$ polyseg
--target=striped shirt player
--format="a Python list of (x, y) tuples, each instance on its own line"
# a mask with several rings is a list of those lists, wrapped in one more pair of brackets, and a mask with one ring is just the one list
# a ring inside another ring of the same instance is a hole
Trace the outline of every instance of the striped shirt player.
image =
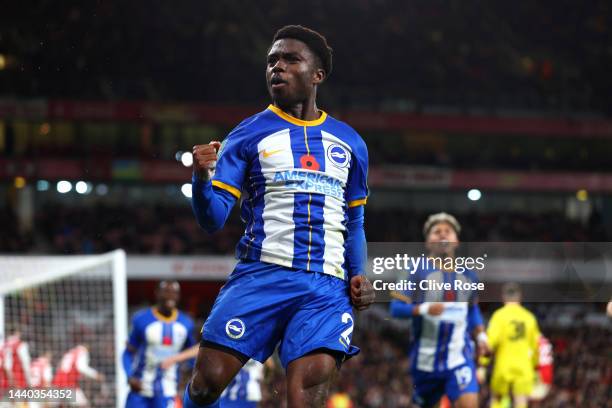
[(8, 388), (8, 379), (7, 372), (5, 366), (5, 345), (4, 341), (0, 341), (0, 399), (2, 398), (5, 392)]
[(263, 363), (272, 353), (280, 340), (280, 356), (283, 366), (313, 350), (324, 348), (350, 357), (359, 350), (351, 345), (353, 313), (347, 290), (347, 279), (362, 272), (365, 249), (365, 236), (363, 232), (363, 209), (368, 193), (366, 180), (368, 158), (366, 144), (353, 129), (323, 112), (318, 119), (309, 121), (295, 118), (271, 104), (267, 109), (245, 120), (229, 134), (221, 146), (212, 183), (203, 181), (194, 175), (192, 204), (198, 223), (210, 233), (221, 227), (234, 203), (240, 199), (242, 220), (247, 224), (236, 249), (236, 256), (240, 261), (219, 294), (212, 311), (203, 328), (203, 342), (222, 346), (238, 352), (243, 362), (251, 358)]
[(249, 360), (243, 367), (226, 388), (221, 396), (220, 405), (223, 408), (256, 408), (259, 402), (262, 398), (261, 383), (263, 381), (264, 365), (254, 360)]
[(67, 351), (62, 357), (53, 379), (53, 386), (59, 388), (66, 388), (75, 390), (75, 400), (73, 405), (80, 406), (88, 406), (88, 401), (79, 384), (81, 378), (84, 377), (95, 380), (102, 381), (104, 377), (97, 370), (90, 366), (90, 354), (88, 348), (84, 345), (78, 345)]
[(50, 387), (53, 379), (53, 375), (51, 362), (50, 353), (46, 353), (33, 361), (31, 365), (32, 388), (45, 388)]
[(538, 351), (537, 378), (536, 383), (530, 396), (530, 399), (540, 401), (544, 399), (548, 394), (553, 385), (554, 371), (554, 364), (553, 345), (544, 335), (540, 334), (538, 341)]
[(456, 263), (455, 252), (459, 243), (460, 223), (451, 215), (444, 212), (430, 215), (424, 225), (423, 231), (428, 257), (422, 257), (416, 268), (408, 270), (408, 279), (416, 290), (407, 290), (403, 294), (392, 293), (391, 314), (395, 317), (412, 318), (413, 325), (411, 354), (411, 370), (414, 386), (413, 401), (423, 408), (436, 406), (444, 394), (458, 406), (477, 407), (478, 387), (471, 334), (477, 339), (479, 355), (488, 352), (488, 345), (482, 317), (477, 302), (477, 292), (467, 289), (454, 290), (455, 288), (476, 287), (478, 280), (475, 272)]
[(31, 386), (31, 375), (30, 370), (31, 358), (28, 343), (22, 340), (20, 333), (17, 332), (7, 338), (4, 344), (3, 351), (3, 360), (4, 372), (6, 377), (6, 381), (9, 387), (19, 388), (22, 389)]
[(129, 346), (136, 351), (134, 358), (126, 362), (125, 358), (129, 353), (124, 353), (124, 366), (128, 378), (136, 378), (140, 380), (141, 388), (139, 392), (131, 391), (128, 396), (126, 407), (135, 408), (144, 407), (160, 408), (172, 407), (177, 393), (178, 379), (178, 365), (174, 365), (164, 370), (160, 367), (160, 363), (165, 359), (195, 344), (193, 333), (194, 324), (190, 317), (175, 308), (169, 317), (164, 316), (153, 307), (137, 312), (132, 319), (132, 327), (128, 341)]
[[(391, 314), (395, 317), (412, 317), (412, 343), (410, 351), (411, 371), (417, 389), (414, 396), (415, 403), (423, 407), (434, 406), (444, 393), (454, 402), (462, 392), (477, 392), (478, 388), (475, 371), (473, 343), (470, 336), (473, 328), (483, 324), (475, 293), (468, 290), (425, 290), (405, 291), (404, 294), (414, 302), (410, 305), (395, 299), (391, 304)], [(478, 283), (478, 278), (473, 271), (467, 270), (462, 273), (451, 271), (445, 271), (432, 267), (419, 269), (413, 274), (409, 274), (409, 281), (415, 282), (418, 289), (420, 282), (453, 283), (456, 279), (466, 283)], [(443, 302), (444, 307), (441, 314), (433, 316), (426, 313), (427, 306), (437, 302)], [(413, 315), (413, 308), (417, 303), (420, 307), (419, 315)], [(421, 385), (420, 391), (417, 385)]]
[[(51, 353), (48, 352), (34, 360), (31, 364), (31, 370), (30, 368), (32, 383), (32, 388), (47, 388), (52, 386), (53, 377), (53, 373), (51, 361)], [(48, 404), (41, 402), (34, 402), (30, 401), (28, 404), (28, 408), (43, 408), (48, 406)]]
[[(359, 351), (351, 343), (353, 328), (353, 306), (359, 310), (367, 308), (374, 298), (373, 286), (365, 277), (366, 242), (363, 224), (363, 208), (367, 198), (367, 149), (362, 139), (353, 129), (317, 108), (316, 91), (332, 71), (332, 51), (323, 35), (305, 27), (291, 24), (276, 31), (266, 59), (266, 82), (272, 103), (267, 109), (243, 121), (228, 136), (221, 145), (217, 141), (193, 147), (192, 205), (198, 224), (211, 233), (223, 227), (233, 205), (240, 199), (241, 214), (246, 227), (236, 249), (238, 263), (217, 298), (203, 329), (203, 338), (193, 376), (184, 398), (185, 408), (218, 407), (220, 394), (249, 358), (264, 362), (278, 346), (281, 364), (286, 368), (288, 406), (318, 405), (317, 400), (326, 397), (329, 382), (344, 360)], [(214, 361), (219, 370), (207, 369), (206, 361)], [(314, 365), (320, 369), (308, 369)]]
[(272, 104), (266, 110), (242, 122), (224, 141), (212, 185), (241, 200), (241, 213), (247, 227), (237, 247), (238, 259), (266, 262), (290, 268), (323, 273), (342, 279), (346, 278), (344, 251), (346, 228), (346, 208), (365, 204), (367, 197), (366, 175), (367, 169), (367, 150), (361, 138), (353, 129), (323, 112), (319, 120), (305, 121), (293, 118)]

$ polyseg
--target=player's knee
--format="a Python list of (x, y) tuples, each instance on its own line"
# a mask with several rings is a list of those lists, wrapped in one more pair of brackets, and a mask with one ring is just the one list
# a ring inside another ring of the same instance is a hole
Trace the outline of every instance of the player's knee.
[(329, 389), (337, 371), (337, 366), (333, 359), (325, 359), (320, 359), (314, 364), (300, 364), (300, 368), (289, 370), (287, 381), (288, 389), (288, 401), (290, 401), (290, 406), (322, 406), (326, 400), (329, 393)]
[(215, 375), (214, 370), (206, 369), (208, 370), (197, 370), (193, 373), (190, 389), (190, 395), (192, 400), (197, 404), (202, 405), (209, 404), (217, 400), (221, 395), (224, 389), (224, 385), (221, 383), (219, 375)]
[(330, 363), (326, 362), (323, 364), (319, 364), (313, 369), (306, 368), (301, 370), (297, 370), (291, 373), (288, 377), (288, 385), (293, 388), (305, 390), (318, 387), (330, 383), (338, 369), (333, 361)]
[(477, 408), (478, 406), (478, 394), (476, 393), (467, 393), (462, 395), (454, 402), (453, 407), (456, 408)]

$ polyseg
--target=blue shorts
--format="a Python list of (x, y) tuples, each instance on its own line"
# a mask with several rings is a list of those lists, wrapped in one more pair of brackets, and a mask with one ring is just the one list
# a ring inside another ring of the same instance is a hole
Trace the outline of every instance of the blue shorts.
[(290, 362), (320, 348), (339, 352), (347, 358), (358, 353), (359, 349), (351, 345), (354, 320), (346, 281), (325, 274), (309, 272), (256, 261), (240, 261), (226, 283), (222, 288), (203, 327), (203, 340), (224, 346), (263, 363), (274, 351), (278, 344), (282, 366), (286, 368)]
[(222, 408), (257, 408), (258, 403), (253, 401), (238, 400), (234, 400), (226, 399), (222, 397), (220, 400), (220, 404), (219, 407)]
[(469, 393), (478, 393), (478, 386), (474, 362), (470, 361), (452, 369), (439, 373), (434, 373), (426, 372), (414, 369), (412, 373), (414, 389), (413, 400), (416, 404), (423, 408), (434, 407), (445, 393), (451, 401), (456, 401), (462, 394)]
[(145, 397), (137, 393), (131, 392), (128, 395), (126, 402), (126, 408), (175, 408), (175, 397), (166, 397), (162, 396), (150, 397)]

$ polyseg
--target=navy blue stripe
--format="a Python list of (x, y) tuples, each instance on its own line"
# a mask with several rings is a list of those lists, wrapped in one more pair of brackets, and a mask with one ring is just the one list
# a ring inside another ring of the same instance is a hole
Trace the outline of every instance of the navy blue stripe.
[(434, 369), (439, 371), (443, 371), (447, 369), (448, 352), (448, 348), (454, 327), (454, 324), (446, 322), (440, 323), (438, 338), (438, 342), (435, 355), (436, 357), (436, 364)]
[[(325, 242), (324, 238), (325, 232), (323, 227), (324, 219), (324, 208), (326, 196), (323, 194), (312, 194), (312, 198), (310, 206), (310, 223), (312, 230), (310, 238), (311, 245), (310, 258), (310, 269), (319, 270), (323, 270)], [(318, 126), (306, 128), (308, 136), (308, 146), (311, 154), (319, 165), (319, 171), (326, 172), (325, 153), (322, 138), (321, 128)]]
[(440, 371), (444, 369), (444, 362), (442, 359), (443, 338), (444, 336), (445, 323), (441, 322), (439, 325), (439, 330), (437, 335), (436, 346), (436, 350), (434, 354), (434, 368), (433, 366), (434, 371)]
[[(308, 234), (309, 230), (308, 225), (308, 205), (310, 198), (310, 194), (304, 193), (296, 193), (294, 196), (294, 207), (293, 218), (295, 226), (294, 235), (294, 250), (292, 267), (298, 269), (306, 269), (308, 252)], [(290, 140), (294, 163), (294, 168), (298, 169), (302, 167), (301, 162), (302, 157), (307, 154), (303, 127), (296, 127), (290, 129)]]
[(325, 172), (326, 168), (325, 164), (325, 153), (322, 141), (322, 135), (320, 127), (313, 128), (307, 128), (308, 142), (308, 146), (311, 154), (319, 165), (319, 171)]
[(258, 159), (254, 161), (250, 172), (251, 176), (250, 183), (247, 187), (249, 194), (249, 199), (244, 201), (242, 205), (243, 219), (246, 215), (246, 227), (245, 232), (237, 248), (237, 257), (258, 260), (260, 260), (262, 243), (265, 238), (263, 215), (265, 201), (263, 197), (265, 192), (265, 179), (261, 172), (261, 164)]
[(162, 371), (161, 367), (157, 367), (156, 371), (156, 375), (155, 379), (153, 383), (153, 390), (155, 396), (163, 395), (162, 378), (163, 371)]
[(140, 379), (142, 376), (146, 361), (145, 360), (145, 347), (141, 347), (138, 352), (138, 360), (137, 365), (133, 373), (134, 373), (133, 376)]
[(324, 259), (324, 253), (325, 245), (324, 236), (325, 232), (323, 227), (324, 217), (323, 209), (325, 202), (325, 195), (321, 194), (311, 194), (312, 198), (310, 205), (310, 220), (311, 232), (309, 238), (311, 244), (310, 257), (310, 270), (322, 270)]
[(163, 338), (169, 337), (171, 340), (172, 342), (173, 332), (173, 323), (169, 323), (163, 322), (162, 337)]
[(308, 207), (312, 194), (306, 193), (296, 193), (294, 196), (294, 212), (293, 217), (295, 225), (294, 236), (294, 255), (292, 267), (298, 269), (306, 270), (308, 261), (309, 237), (310, 229), (308, 223)]

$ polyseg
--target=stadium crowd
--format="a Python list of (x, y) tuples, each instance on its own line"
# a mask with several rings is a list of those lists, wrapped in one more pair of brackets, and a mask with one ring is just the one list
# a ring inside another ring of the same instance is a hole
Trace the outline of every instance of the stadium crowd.
[[(612, 170), (609, 158), (612, 153), (612, 145), (607, 138), (583, 138), (579, 142), (574, 138), (555, 136), (513, 135), (505, 134), (502, 126), (497, 131), (486, 135), (404, 130), (373, 131), (357, 128), (368, 146), (370, 165), (374, 168), (392, 165), (421, 166), (434, 166), (441, 169), (547, 171), (600, 172)], [(229, 128), (206, 123), (178, 125), (166, 122), (152, 125), (147, 123), (109, 121), (94, 124), (88, 121), (76, 121), (68, 123), (60, 121), (41, 122), (33, 121), (7, 120), (2, 123), (4, 141), (0, 148), (0, 159), (29, 159), (32, 155), (75, 160), (90, 171), (92, 167), (109, 166), (114, 162), (122, 160), (154, 161), (168, 165), (183, 166), (176, 161), (177, 153), (187, 151), (194, 145), (208, 142), (213, 139), (223, 140), (229, 132)], [(253, 105), (252, 111), (262, 110), (266, 104)], [(232, 110), (232, 105), (227, 105), (228, 112)]]
[[(158, 1), (145, 9), (134, 2), (84, 4), (74, 3), (57, 4), (47, 0), (38, 0), (29, 7), (7, 6), (3, 14), (0, 49), (6, 56), (6, 69), (0, 73), (0, 87), (7, 96), (107, 99), (192, 100), (255, 102), (265, 98), (262, 76), (264, 52), (276, 27), (297, 21), (315, 28), (326, 34), (335, 50), (336, 64), (333, 79), (321, 96), (337, 106), (367, 107), (418, 110), (443, 105), (461, 108), (477, 107), (484, 109), (504, 108), (562, 112), (609, 111), (610, 77), (605, 68), (611, 63), (608, 48), (611, 25), (611, 11), (605, 0), (591, 2), (547, 1), (510, 4), (500, 1), (471, 3), (438, 1), (411, 3), (409, 8), (401, 1), (362, 0), (350, 3), (317, 1), (297, 4), (274, 0), (252, 3), (236, 2), (222, 3), (189, 1), (177, 6)], [(24, 20), (37, 29), (25, 30)]]
[[(570, 327), (560, 325), (558, 321), (549, 321), (542, 315), (538, 317), (542, 319), (541, 331), (552, 341), (554, 357), (554, 386), (544, 400), (530, 403), (531, 408), (608, 408), (612, 399), (612, 361), (608, 357), (612, 351), (609, 340), (610, 334), (610, 323), (602, 312), (605, 305), (572, 304), (582, 318), (591, 315), (599, 315), (605, 322), (596, 323), (583, 320), (575, 320)], [(409, 339), (409, 331), (405, 326), (397, 327), (383, 319), (375, 330), (368, 330), (366, 326), (356, 330), (354, 342), (362, 351), (358, 356), (346, 362), (330, 395), (341, 393), (349, 395), (355, 408), (396, 408), (409, 406), (412, 394), (412, 385), (408, 370), (407, 350)], [(277, 395), (285, 391), (281, 373), (269, 373), (263, 386), (264, 398), (261, 407), (278, 408)], [(547, 314), (557, 311), (559, 320), (578, 317), (555, 305), (542, 304), (527, 306)], [(488, 388), (483, 386), (480, 395), (481, 407), (488, 407)], [(484, 310), (493, 311), (493, 304), (483, 304)], [(378, 318), (386, 319), (383, 312)]]
[[(100, 205), (75, 207), (49, 204), (35, 213), (35, 233), (20, 233), (15, 215), (8, 211), (0, 212), (0, 221), (7, 233), (0, 236), (0, 252), (10, 253), (19, 252), (69, 254), (85, 254), (102, 253), (120, 247), (133, 254), (194, 255), (199, 254), (233, 254), (236, 237), (242, 233), (244, 227), (235, 209), (224, 229), (212, 235), (207, 234), (198, 227), (188, 205), (174, 206), (151, 205), (138, 207), (122, 205), (116, 206)], [(468, 225), (462, 237), (465, 242), (543, 241), (585, 241), (600, 242), (607, 241), (607, 235), (598, 213), (594, 212), (586, 223), (568, 220), (563, 213), (532, 214), (515, 212), (486, 214), (472, 212), (458, 215), (464, 225)], [(368, 210), (366, 218), (367, 237), (370, 242), (417, 242), (422, 240), (420, 226), (428, 214), (402, 210)]]

